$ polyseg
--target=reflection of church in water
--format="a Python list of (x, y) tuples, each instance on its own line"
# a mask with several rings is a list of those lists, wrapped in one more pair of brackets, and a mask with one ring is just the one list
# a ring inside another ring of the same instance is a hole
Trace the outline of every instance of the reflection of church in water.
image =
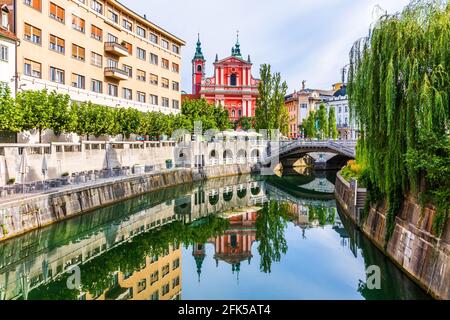
[[(237, 279), (239, 279), (239, 274), (242, 262), (247, 261), (249, 265), (253, 256), (251, 251), (252, 245), (256, 240), (256, 224), (257, 212), (250, 212), (232, 216), (228, 218), (230, 225), (226, 232), (222, 235), (208, 240), (208, 243), (213, 244), (215, 249), (214, 259), (215, 259), (217, 268), (218, 267), (220, 260), (230, 265), (232, 273), (236, 273)], [(193, 246), (193, 255), (195, 259), (197, 268), (198, 280), (200, 281), (202, 266), (204, 260), (206, 256), (206, 251), (205, 244), (198, 243)]]

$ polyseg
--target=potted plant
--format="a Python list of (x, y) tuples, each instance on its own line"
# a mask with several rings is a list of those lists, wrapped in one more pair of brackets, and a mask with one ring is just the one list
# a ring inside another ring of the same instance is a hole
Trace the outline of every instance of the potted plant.
[(65, 172), (61, 174), (62, 181), (64, 185), (68, 184), (69, 177), (69, 173), (67, 172)]
[(170, 159), (168, 159), (164, 162), (166, 162), (166, 167), (167, 169), (171, 169), (173, 166), (173, 161)]

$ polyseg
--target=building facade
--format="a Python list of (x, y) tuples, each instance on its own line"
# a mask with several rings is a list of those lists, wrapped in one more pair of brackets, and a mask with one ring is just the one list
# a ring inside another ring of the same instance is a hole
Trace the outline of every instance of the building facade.
[(348, 97), (345, 84), (341, 86), (327, 101), (327, 109), (328, 113), (331, 108), (335, 108), (336, 121), (337, 127), (339, 134), (339, 139), (344, 140), (354, 140), (358, 138), (359, 132), (356, 122), (350, 115), (350, 110), (349, 106)]
[(205, 71), (206, 61), (202, 52), (200, 38), (197, 43), (196, 52), (192, 61), (192, 97), (205, 99), (210, 103), (223, 106), (229, 112), (230, 121), (234, 122), (238, 121), (241, 117), (252, 117), (255, 115), (256, 101), (258, 94), (258, 88), (259, 80), (252, 76), (252, 65), (250, 56), (245, 60), (242, 55), (238, 38), (235, 45), (232, 49), (231, 56), (225, 58), (220, 61), (217, 55), (214, 64), (214, 76), (210, 77), (205, 77)]
[(11, 13), (9, 8), (7, 4), (3, 4), (0, 6), (1, 10), (0, 40), (0, 82), (7, 84), (11, 91), (12, 96), (15, 96), (16, 86), (16, 80), (15, 76), (16, 72), (16, 59), (15, 61), (16, 53), (17, 39), (15, 35), (11, 32), (11, 25), (10, 21)]
[(87, 101), (112, 107), (132, 107), (142, 111), (158, 111), (166, 113), (179, 113), (181, 97), (180, 89), (181, 47), (186, 43), (177, 37), (139, 15), (115, 0), (5, 0), (14, 4), (14, 31), (21, 42), (17, 54), (18, 90), (33, 90), (46, 89), (69, 94), (74, 101)]
[(301, 128), (301, 126), (306, 118), (307, 119), (310, 113), (317, 111), (322, 103), (326, 104), (329, 98), (331, 98), (334, 92), (333, 90), (313, 89), (306, 88), (305, 85), (306, 81), (303, 81), (302, 85), (302, 89), (286, 96), (285, 99), (285, 105), (288, 109), (290, 117), (289, 128), (289, 137), (295, 139), (304, 137), (304, 133)]

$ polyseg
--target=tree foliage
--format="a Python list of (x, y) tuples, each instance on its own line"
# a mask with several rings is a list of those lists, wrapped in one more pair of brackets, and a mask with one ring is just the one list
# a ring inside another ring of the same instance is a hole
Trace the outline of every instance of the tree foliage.
[(282, 82), (280, 73), (276, 73), (272, 74), (270, 65), (262, 64), (260, 70), (260, 78), (261, 80), (258, 87), (259, 95), (255, 112), (255, 119), (256, 129), (265, 129), (269, 130), (274, 129), (279, 129), (282, 134), (287, 135), (289, 130), (289, 114), (284, 102), (287, 89), (287, 85), (284, 81)]
[(231, 127), (228, 116), (228, 112), (221, 107), (210, 104), (203, 100), (187, 100), (183, 102), (181, 113), (176, 115), (171, 114), (167, 115), (160, 112), (141, 112), (133, 108), (113, 108), (88, 102), (70, 102), (70, 96), (53, 92), (49, 93), (45, 90), (20, 92), (14, 100), (8, 86), (0, 83), (0, 130), (19, 132), (26, 130), (38, 129), (40, 133), (46, 129), (52, 129), (55, 134), (74, 132), (83, 137), (108, 135), (115, 136), (120, 134), (127, 139), (132, 134), (158, 138), (164, 135), (171, 136), (175, 130), (183, 129), (192, 132), (195, 121), (201, 121), (204, 131), (211, 129), (225, 130)]
[(405, 194), (410, 193), (424, 195), (437, 206), (438, 213), (433, 228), (434, 233), (439, 236), (447, 219), (450, 205), (450, 176), (448, 171), (450, 154), (449, 142), (450, 76), (450, 4), (439, 1), (415, 1), (405, 8), (402, 13), (382, 16), (370, 32), (368, 37), (360, 40), (354, 44), (350, 54), (350, 65), (348, 90), (352, 117), (358, 119), (361, 129), (361, 140), (358, 145), (358, 159), (368, 170), (367, 174), (369, 193), (380, 193), (387, 201), (388, 207), (386, 239), (389, 239), (393, 231), (395, 217)]
[(335, 108), (331, 107), (328, 114), (328, 129), (327, 136), (332, 139), (337, 139), (338, 135), (338, 133), (336, 121)]

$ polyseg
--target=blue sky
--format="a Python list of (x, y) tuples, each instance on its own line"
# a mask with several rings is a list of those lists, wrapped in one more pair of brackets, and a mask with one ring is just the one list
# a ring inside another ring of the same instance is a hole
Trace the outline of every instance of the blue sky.
[(239, 30), (242, 53), (246, 57), (250, 53), (253, 64), (253, 76), (258, 77), (260, 63), (270, 63), (274, 71), (279, 71), (288, 84), (289, 92), (300, 89), (302, 80), (307, 80), (307, 87), (329, 89), (332, 83), (340, 81), (342, 67), (348, 63), (348, 53), (354, 41), (363, 36), (367, 35), (369, 27), (379, 13), (378, 6), (390, 13), (400, 11), (410, 0), (233, 0), (224, 1), (210, 0), (153, 0), (149, 1), (127, 0), (119, 0), (124, 4), (142, 15), (146, 14), (148, 19), (188, 42), (182, 50), (183, 59), (182, 72), (182, 89), (191, 92), (191, 60), (194, 54), (197, 33), (200, 33), (204, 55), (207, 60), (206, 72), (207, 76), (212, 76), (213, 70), (212, 66), (216, 53), (222, 58), (229, 56), (236, 39), (236, 30)]

